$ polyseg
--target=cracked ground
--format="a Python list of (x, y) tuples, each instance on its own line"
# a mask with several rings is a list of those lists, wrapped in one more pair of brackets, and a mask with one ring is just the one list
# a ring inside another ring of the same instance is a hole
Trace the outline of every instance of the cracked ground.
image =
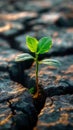
[[(73, 0), (20, 0), (0, 0), (0, 130), (42, 130), (73, 130)], [(35, 81), (35, 65), (33, 64), (33, 60), (26, 61), (18, 63), (15, 62), (15, 57), (19, 54), (27, 52), (30, 53), (27, 48), (25, 44), (27, 35), (35, 37), (39, 40), (41, 38), (45, 36), (51, 36), (53, 41), (53, 46), (51, 50), (47, 53), (39, 56), (39, 59), (47, 58), (51, 58), (58, 59), (61, 63), (60, 68), (56, 68), (51, 66), (39, 65), (39, 84), (41, 85), (46, 96), (46, 99), (40, 100), (37, 105), (35, 105), (33, 99), (28, 90), (30, 88), (34, 85)]]

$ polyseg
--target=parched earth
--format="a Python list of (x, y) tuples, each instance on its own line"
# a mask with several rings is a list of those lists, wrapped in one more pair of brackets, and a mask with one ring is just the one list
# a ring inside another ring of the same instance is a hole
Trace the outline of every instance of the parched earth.
[[(36, 0), (27, 1), (23, 0), (5, 0), (7, 1), (0, 0), (0, 130), (56, 130), (73, 130), (73, 1), (71, 0)], [(43, 100), (39, 99), (37, 105), (36, 105), (34, 100), (27, 89), (31, 88), (35, 83), (35, 66), (33, 63), (33, 59), (25, 62), (15, 63), (15, 57), (19, 54), (26, 52), (30, 53), (25, 44), (27, 35), (33, 36), (39, 39), (45, 36), (51, 36), (53, 40), (53, 46), (50, 52), (49, 52), (44, 55), (39, 55), (39, 60), (45, 58), (51, 58), (58, 59), (61, 63), (60, 68), (56, 68), (51, 66), (39, 65), (39, 85), (42, 86), (45, 98), (43, 94)]]

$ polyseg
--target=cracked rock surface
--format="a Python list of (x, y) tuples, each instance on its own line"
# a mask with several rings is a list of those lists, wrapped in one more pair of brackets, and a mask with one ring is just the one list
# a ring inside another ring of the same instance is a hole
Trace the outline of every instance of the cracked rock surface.
[(38, 117), (37, 128), (34, 129), (37, 130), (51, 130), (49, 129), (54, 130), (62, 130), (60, 129), (66, 130), (64, 129), (68, 130), (72, 130), (73, 128), (73, 93), (72, 95), (68, 95), (68, 94), (66, 95), (54, 96), (50, 98), (47, 98), (45, 104), (44, 108), (42, 109)]
[[(51, 130), (73, 130), (73, 0), (37, 0), (16, 0), (5, 0), (7, 1), (0, 0), (0, 130)], [(33, 36), (37, 38), (38, 40), (44, 36), (51, 36), (53, 41), (53, 45), (51, 50), (47, 53), (39, 56), (39, 60), (46, 58), (51, 58), (58, 59), (61, 63), (60, 68), (56, 68), (51, 66), (39, 65), (39, 85), (42, 86), (43, 92), (42, 98), (38, 99), (38, 102), (34, 101), (32, 97), (29, 93), (28, 89), (35, 85), (35, 65), (33, 64), (33, 60), (26, 61), (18, 63), (15, 62), (15, 57), (19, 54), (27, 52), (30, 53), (25, 44), (27, 35)], [(44, 96), (44, 92), (46, 97), (46, 102)]]
[(35, 108), (33, 104), (33, 101), (30, 95), (25, 87), (24, 87), (20, 84), (16, 82), (10, 80), (10, 78), (7, 72), (5, 73), (1, 72), (0, 75), (0, 129), (4, 130), (6, 130), (4, 129), (9, 130), (9, 129), (16, 130), (14, 129), (19, 130), (20, 128), (29, 130), (29, 128), (32, 129), (34, 123), (35, 125), (37, 118), (37, 113)]

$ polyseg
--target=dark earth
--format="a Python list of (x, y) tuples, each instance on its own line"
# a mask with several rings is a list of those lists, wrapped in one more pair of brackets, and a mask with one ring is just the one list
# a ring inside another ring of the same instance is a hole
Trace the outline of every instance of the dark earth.
[[(73, 130), (73, 0), (20, 0), (0, 0), (0, 130)], [(44, 36), (51, 36), (53, 40), (53, 46), (51, 50), (47, 53), (39, 56), (39, 60), (45, 58), (51, 58), (58, 59), (61, 63), (61, 67), (57, 68), (51, 66), (39, 65), (39, 84), (43, 91), (42, 95), (38, 99), (34, 99), (29, 92), (29, 88), (35, 85), (35, 65), (33, 64), (33, 60), (26, 61), (17, 63), (15, 61), (15, 57), (19, 54), (26, 52), (30, 53), (25, 45), (26, 41), (26, 35), (35, 36), (38, 40)]]

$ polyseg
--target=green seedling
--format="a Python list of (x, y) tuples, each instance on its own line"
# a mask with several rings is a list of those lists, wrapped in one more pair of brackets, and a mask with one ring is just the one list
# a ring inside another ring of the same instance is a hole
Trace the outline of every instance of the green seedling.
[[(15, 60), (18, 62), (21, 61), (30, 60), (28, 59), (33, 59), (36, 65), (35, 72), (36, 77), (35, 75), (36, 79), (36, 90), (35, 97), (38, 97), (39, 93), (39, 89), (38, 76), (38, 70), (39, 64), (46, 64), (50, 66), (59, 66), (60, 64), (61, 63), (57, 60), (53, 59), (45, 59), (40, 61), (38, 60), (39, 54), (43, 54), (46, 53), (51, 49), (52, 45), (52, 39), (49, 37), (44, 37), (39, 40), (39, 42), (36, 38), (28, 36), (26, 38), (26, 45), (30, 51), (34, 53), (36, 55), (34, 57), (28, 53), (24, 53), (17, 56)], [(31, 92), (33, 89), (34, 88), (31, 88)]]

